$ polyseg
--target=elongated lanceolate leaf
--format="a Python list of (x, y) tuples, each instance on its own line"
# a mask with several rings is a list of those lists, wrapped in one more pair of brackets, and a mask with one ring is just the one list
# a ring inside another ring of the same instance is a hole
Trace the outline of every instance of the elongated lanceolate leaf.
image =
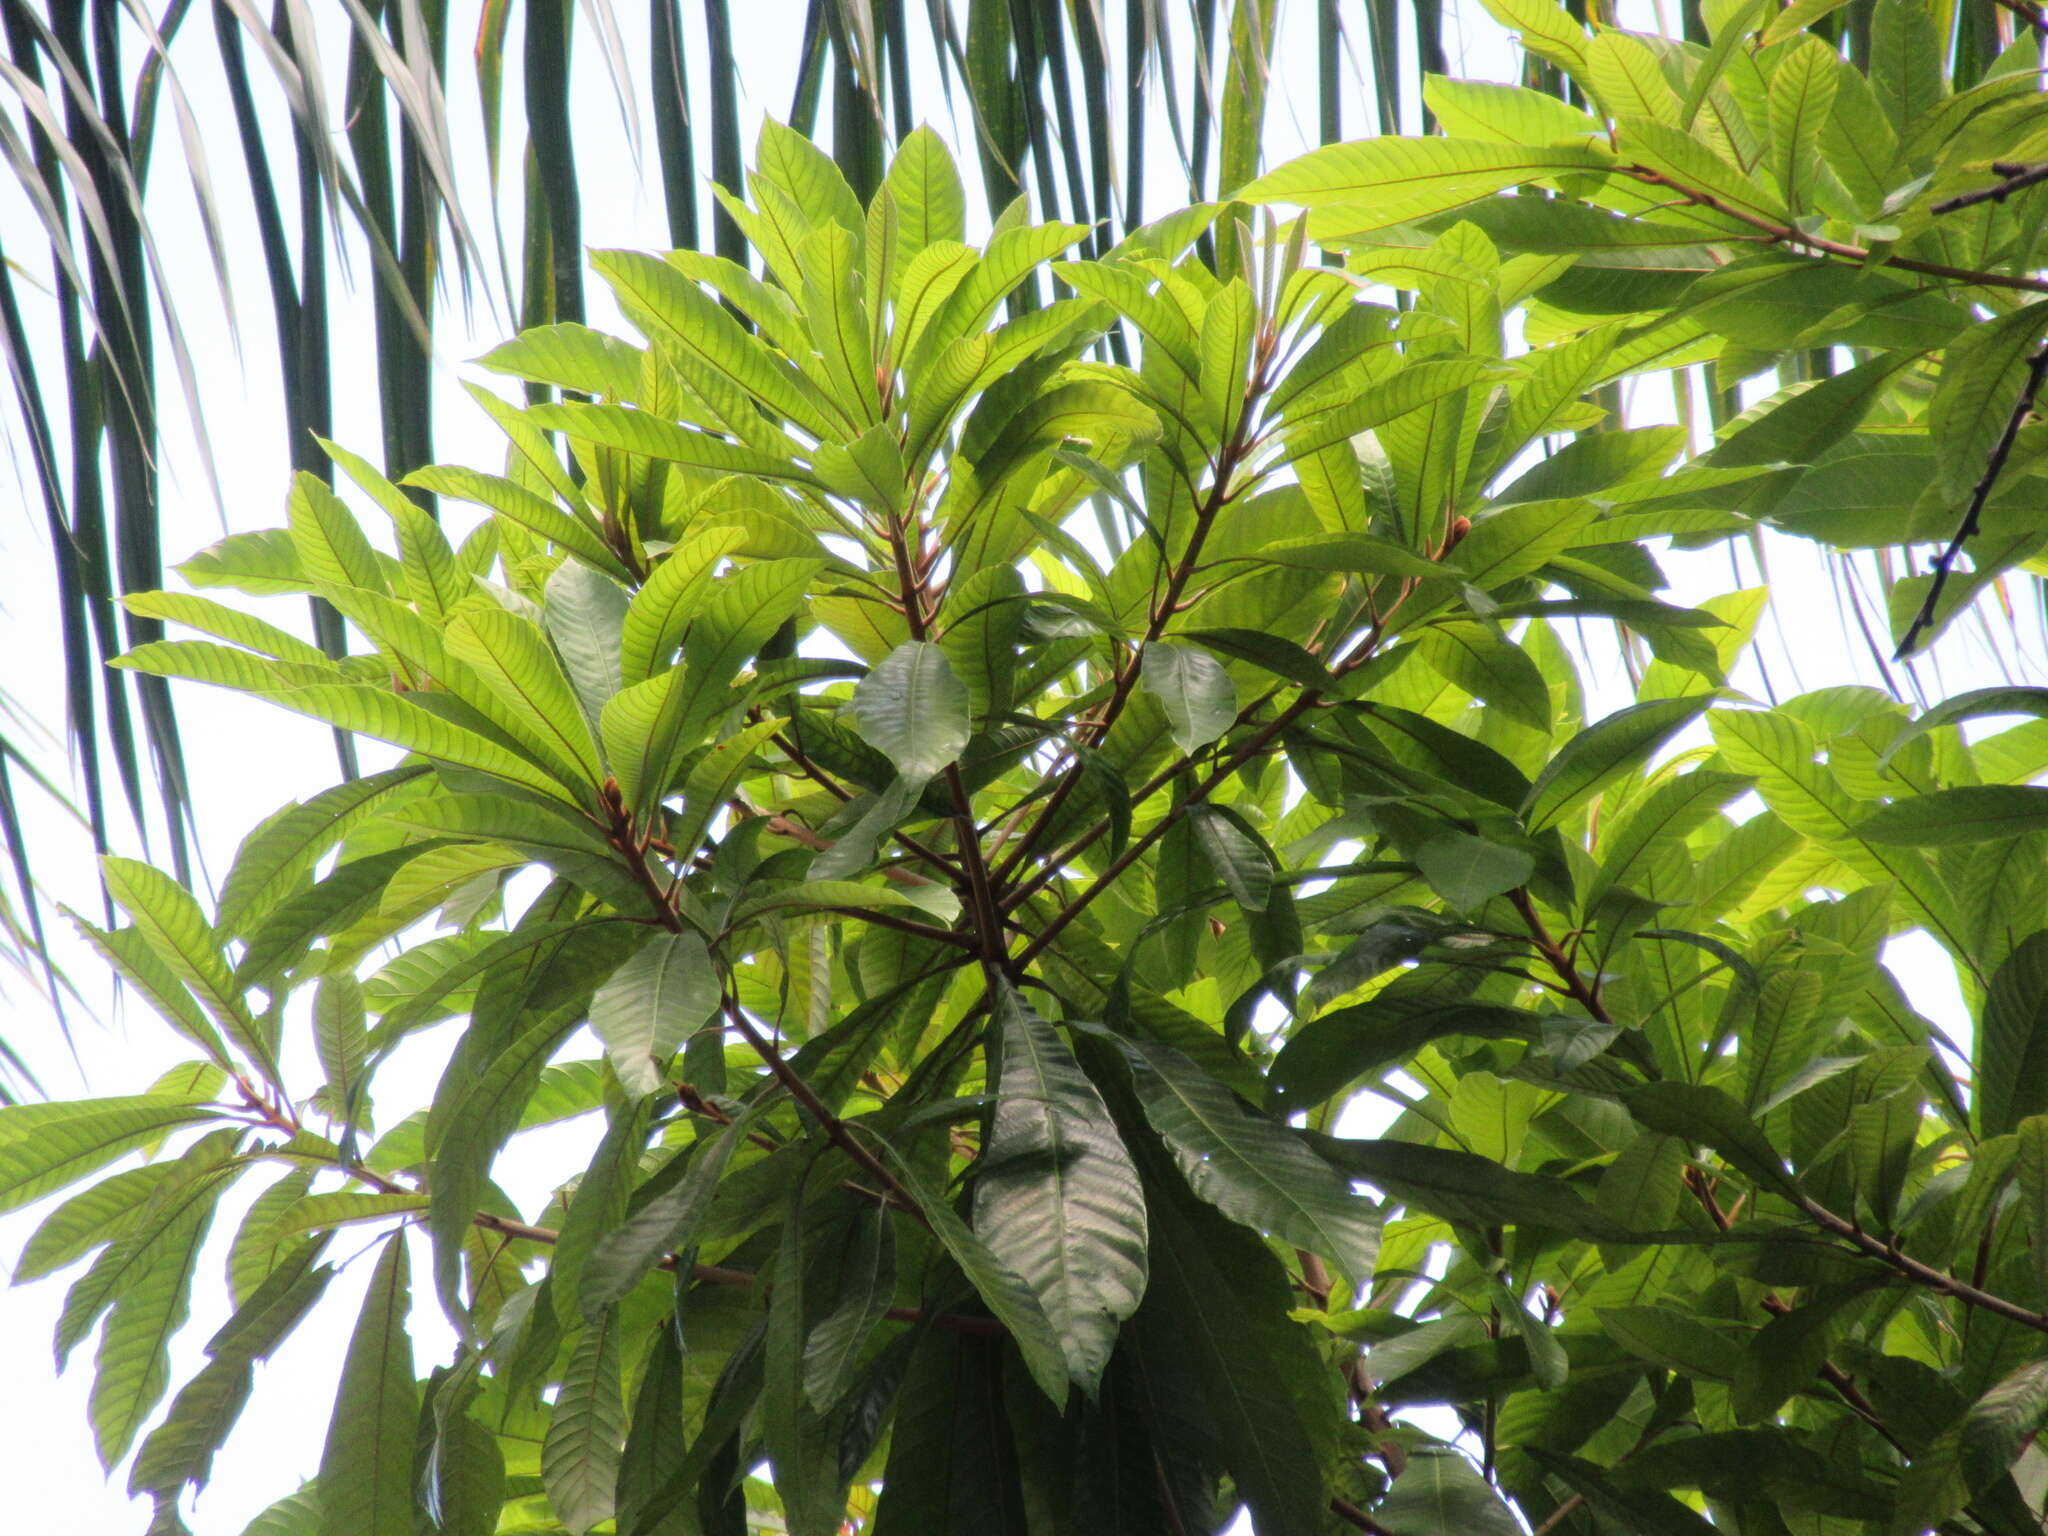
[(620, 1324), (614, 1311), (607, 1309), (592, 1319), (582, 1332), (564, 1375), (541, 1453), (541, 1474), (554, 1512), (575, 1536), (584, 1536), (593, 1526), (612, 1518), (617, 1477), (625, 1435), (625, 1407), (622, 1394)]
[(321, 1499), (320, 1536), (386, 1536), (413, 1528), (412, 1464), (418, 1402), (408, 1324), (410, 1292), (406, 1234), (401, 1230), (385, 1240), (342, 1364), (341, 1379), (320, 1465), (320, 1485), (339, 1494)]
[(1343, 1176), (1311, 1151), (1292, 1130), (1243, 1108), (1229, 1091), (1170, 1045), (1135, 1040), (1124, 1047), (1147, 1118), (1168, 1143), (1194, 1190), (1232, 1219), (1335, 1261), (1348, 1276), (1370, 1275), (1379, 1247), (1379, 1219), (1372, 1203), (1352, 1190)]
[(992, 1252), (1031, 1287), (1059, 1336), (1071, 1378), (1092, 1394), (1114, 1348), (1119, 1327), (1138, 1307), (1146, 1279), (1146, 1215), (1138, 1176), (1104, 1103), (1056, 1029), (1032, 1012), (1013, 991), (1005, 990), (996, 1006), (1000, 1044), (999, 1089), (983, 1171), (975, 1190), (975, 1227)]

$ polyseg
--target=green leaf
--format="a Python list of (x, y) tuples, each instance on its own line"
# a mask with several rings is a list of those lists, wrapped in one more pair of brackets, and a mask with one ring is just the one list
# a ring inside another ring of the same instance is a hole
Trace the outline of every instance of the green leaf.
[(1462, 1536), (1509, 1536), (1520, 1529), (1510, 1511), (1476, 1467), (1453, 1447), (1446, 1445), (1421, 1445), (1409, 1453), (1407, 1464), (1386, 1497), (1373, 1507), (1372, 1520), (1392, 1536), (1438, 1536), (1455, 1531)]
[(1533, 1038), (1545, 1018), (1521, 1010), (1460, 1000), (1416, 999), (1384, 992), (1366, 1001), (1325, 1013), (1294, 1028), (1269, 1069), (1268, 1084), (1274, 1108), (1291, 1112), (1324, 1102), (1353, 1081), (1400, 1062), (1435, 1039), (1465, 1035), (1481, 1038)]
[(1192, 1189), (1231, 1219), (1333, 1260), (1348, 1276), (1370, 1275), (1379, 1245), (1379, 1219), (1371, 1202), (1353, 1192), (1346, 1181), (1287, 1128), (1241, 1107), (1232, 1094), (1174, 1048), (1151, 1040), (1122, 1042), (1147, 1119), (1168, 1143)]
[(1328, 1450), (1332, 1379), (1304, 1331), (1287, 1320), (1287, 1274), (1262, 1242), (1155, 1176), (1148, 1161), (1146, 1190), (1153, 1221), (1148, 1294), (1131, 1328), (1146, 1418), (1175, 1426), (1154, 1440), (1155, 1456), (1163, 1458), (1188, 1439), (1207, 1441), (1260, 1529), (1285, 1532), (1319, 1530), (1327, 1509), (1319, 1463)]
[(718, 526), (680, 544), (658, 563), (629, 603), (619, 638), (619, 666), (623, 684), (630, 685), (651, 677), (668, 665), (693, 621), (697, 618), (717, 565), (747, 543), (744, 529)]
[(1940, 489), (1948, 501), (1959, 506), (1985, 471), (1993, 447), (2005, 430), (2026, 380), (2029, 360), (2048, 327), (2048, 314), (2032, 304), (1970, 326), (1944, 352), (1940, 379), (1928, 408), (1929, 434), (1934, 444)]
[(120, 1249), (108, 1250), (115, 1263), (99, 1273), (120, 1272), (106, 1294), (112, 1305), (103, 1327), (87, 1409), (102, 1465), (110, 1470), (122, 1460), (169, 1385), (169, 1343), (188, 1317), (191, 1284), (216, 1203), (242, 1165), (234, 1156), (239, 1133), (223, 1129), (200, 1140), (181, 1158), (179, 1172), (161, 1191), (176, 1198), (163, 1204), (161, 1218), (152, 1225), (146, 1212), (140, 1232), (126, 1244), (135, 1262), (122, 1266)]
[(1145, 690), (1158, 699), (1167, 716), (1174, 741), (1185, 754), (1194, 752), (1223, 736), (1235, 722), (1238, 710), (1235, 688), (1225, 668), (1204, 650), (1159, 639), (1144, 647), (1141, 678)]
[(581, 1300), (586, 1316), (594, 1316), (628, 1295), (664, 1257), (691, 1247), (694, 1233), (708, 1211), (731, 1158), (760, 1108), (756, 1106), (702, 1141), (679, 1162), (663, 1169), (663, 1185), (633, 1211), (623, 1224), (599, 1240), (583, 1267)]
[(1812, 167), (1818, 162), (1821, 133), (1831, 113), (1842, 63), (1835, 51), (1816, 37), (1801, 37), (1785, 51), (1771, 77), (1768, 98), (1768, 115), (1772, 146), (1772, 167), (1788, 204), (1796, 214), (1812, 206), (1807, 183)]
[(1535, 147), (1450, 138), (1419, 139), (1386, 137), (1324, 147), (1288, 162), (1242, 189), (1236, 196), (1249, 203), (1289, 203), (1312, 210), (1311, 236), (1319, 238), (1356, 235), (1420, 219), (1515, 186), (1544, 182), (1558, 176), (1608, 169), (1614, 162), (1605, 151), (1590, 144)]
[(943, 1199), (934, 1194), (890, 1146), (884, 1148), (895, 1163), (897, 1176), (923, 1213), (932, 1234), (969, 1281), (991, 1313), (1006, 1328), (1019, 1351), (1032, 1380), (1056, 1407), (1065, 1409), (1070, 1385), (1062, 1341), (1033, 1290), (975, 1233)]
[[(0, 1213), (13, 1210), (74, 1183), (140, 1145), (159, 1140), (168, 1130), (218, 1119), (218, 1111), (191, 1100), (154, 1095), (15, 1107), (0, 1112)], [(58, 1111), (51, 1115), (31, 1116), (25, 1110)]]
[(1146, 1282), (1146, 1216), (1138, 1176), (1108, 1110), (1057, 1031), (1028, 1008), (1014, 991), (1004, 987), (995, 1006), (1000, 1046), (992, 1129), (975, 1190), (975, 1228), (996, 1258), (1029, 1285), (1059, 1337), (1070, 1378), (1093, 1396), (1114, 1349), (1119, 1328), (1136, 1310)]
[(169, 876), (151, 866), (110, 855), (101, 859), (101, 870), (109, 895), (128, 912), (140, 934), (168, 969), (189, 987), (216, 1024), (271, 1083), (279, 1082), (278, 1069), (270, 1044), (259, 1029), (235, 983), (217, 937), (191, 893)]
[(846, 1503), (836, 1428), (811, 1407), (804, 1392), (805, 1206), (800, 1182), (784, 1216), (764, 1346), (764, 1377), (761, 1407), (763, 1447), (774, 1466), (776, 1489), (791, 1536), (837, 1536), (844, 1522)]
[(563, 1375), (541, 1454), (541, 1475), (554, 1513), (574, 1536), (585, 1536), (593, 1527), (612, 1518), (626, 1425), (621, 1373), (619, 1324), (615, 1310), (608, 1308), (594, 1316), (581, 1333)]
[(1553, 723), (1550, 693), (1540, 670), (1526, 652), (1485, 625), (1467, 620), (1435, 624), (1421, 632), (1415, 642), (1422, 657), (1439, 675), (1482, 702), (1496, 706), (1517, 722), (1548, 735)]
[(1309, 1142), (1321, 1156), (1351, 1177), (1371, 1182), (1399, 1200), (1450, 1222), (1475, 1228), (1504, 1225), (1543, 1227), (1594, 1242), (1626, 1242), (1631, 1234), (1561, 1180), (1511, 1171), (1489, 1159), (1469, 1153), (1399, 1141), (1339, 1138), (1310, 1133)]
[(1785, 1170), (1784, 1159), (1738, 1102), (1720, 1089), (1705, 1085), (1675, 1082), (1646, 1083), (1624, 1092), (1623, 1100), (1632, 1115), (1646, 1128), (1709, 1146), (1748, 1177), (1796, 1200), (1799, 1192)]
[(2025, 1119), (2048, 1111), (2048, 931), (2033, 933), (2015, 946), (1992, 978), (1984, 1002), (1977, 1046), (1977, 1113), (1981, 1132), (1986, 1138), (2015, 1130)]
[(1903, 726), (1878, 760), (1882, 768), (1915, 739), (1939, 727), (1958, 724), (1964, 720), (2003, 715), (2025, 715), (2037, 718), (2048, 718), (2048, 688), (2014, 686), (1979, 689), (1956, 695), (1925, 710), (1911, 722)]
[(1602, 1330), (1633, 1354), (1656, 1365), (1686, 1376), (1731, 1384), (1741, 1367), (1741, 1349), (1729, 1337), (1690, 1315), (1670, 1307), (1626, 1306), (1596, 1309), (1596, 1315)]
[(228, 536), (174, 567), (194, 587), (227, 587), (256, 596), (306, 592), (312, 586), (289, 530), (270, 529)]
[(879, 1206), (854, 1218), (854, 1244), (843, 1252), (839, 1266), (840, 1287), (837, 1306), (811, 1329), (803, 1349), (803, 1390), (812, 1407), (822, 1414), (835, 1406), (851, 1387), (867, 1340), (891, 1307), (896, 1277), (895, 1240), (888, 1209)]
[(425, 756), (494, 775), (558, 799), (574, 801), (573, 793), (554, 776), (479, 733), (449, 722), (405, 697), (368, 685), (330, 684), (281, 690), (267, 696), (282, 707)]
[(545, 590), (544, 621), (588, 723), (595, 724), (605, 703), (618, 692), (622, 682), (621, 664), (623, 624), (629, 600), (624, 588), (602, 573), (574, 561), (565, 561), (549, 576)]
[(30, 1237), (12, 1271), (11, 1283), (20, 1284), (51, 1274), (120, 1236), (129, 1219), (149, 1200), (175, 1163), (154, 1163), (113, 1174), (68, 1199), (44, 1217)]
[(378, 559), (348, 508), (318, 476), (302, 470), (294, 477), (288, 508), (291, 533), (302, 571), (312, 580), (382, 593), (388, 590)]
[(1468, 913), (1477, 911), (1487, 901), (1527, 882), (1535, 870), (1535, 856), (1526, 850), (1502, 845), (1467, 833), (1447, 832), (1430, 837), (1414, 851), (1415, 864), (1425, 879), (1451, 906)]
[(137, 989), (167, 1024), (199, 1048), (208, 1060), (229, 1067), (233, 1061), (219, 1036), (186, 987), (162, 960), (143, 934), (134, 928), (101, 930), (68, 908), (61, 908), (82, 937), (110, 964), (123, 981)]
[(454, 466), (434, 466), (414, 471), (405, 477), (404, 484), (488, 508), (520, 528), (531, 533), (622, 581), (632, 581), (634, 574), (591, 528), (563, 512), (539, 494), (512, 480)]
[(545, 757), (566, 765), (569, 783), (599, 784), (604, 775), (596, 745), (574, 690), (543, 633), (533, 622), (504, 610), (473, 608), (454, 617), (443, 631), (449, 654), (469, 666), (526, 728), (524, 742)]
[(217, 917), (222, 932), (246, 936), (254, 919), (291, 888), (347, 833), (400, 791), (429, 771), (422, 765), (408, 765), (352, 780), (327, 790), (270, 818), (243, 840), (221, 890)]
[(1624, 708), (1592, 724), (1566, 742), (1540, 773), (1520, 811), (1531, 832), (1552, 825), (1620, 774), (1644, 762), (1657, 749), (1703, 713), (1711, 701), (1707, 698), (1650, 701)]
[(2004, 785), (1965, 785), (1922, 793), (1892, 802), (1858, 823), (1855, 835), (1876, 843), (1909, 846), (1934, 846), (1982, 842), (2029, 833), (2048, 824), (2048, 788)]
[(390, 1536), (413, 1528), (413, 1440), (418, 1417), (418, 1401), (407, 1322), (411, 1305), (405, 1231), (398, 1231), (384, 1242), (344, 1358), (336, 1402), (320, 1464), (320, 1483), (328, 1490), (347, 1490), (346, 1496), (323, 1498), (320, 1536)]
[(703, 940), (692, 932), (662, 934), (631, 956), (596, 992), (590, 1004), (590, 1027), (604, 1043), (622, 1085), (630, 1093), (645, 1097), (665, 1087), (664, 1068), (689, 1036), (717, 1011), (720, 995), (719, 979)]
[(1972, 1404), (1961, 1426), (1961, 1453), (1966, 1481), (1972, 1490), (1987, 1488), (2010, 1468), (2033, 1439), (2048, 1409), (2048, 1362), (2036, 1361), (2019, 1366)]
[[(736, 389), (816, 438), (830, 437), (830, 420), (816, 389), (748, 332), (722, 307), (674, 267), (656, 257), (625, 251), (598, 251), (591, 263), (613, 288), (629, 318), (661, 346), (692, 386), (722, 394)], [(535, 418), (542, 424), (580, 433), (568, 420)]]
[(567, 391), (627, 402), (638, 396), (642, 375), (642, 353), (632, 345), (573, 322), (531, 326), (475, 360), (480, 367), (533, 382), (550, 384)]
[(1185, 814), (1197, 844), (1240, 908), (1248, 914), (1265, 913), (1271, 902), (1276, 869), (1273, 854), (1234, 811), (1199, 802), (1188, 805)]
[(1750, 1424), (1769, 1420), (1791, 1394), (1809, 1385), (1827, 1360), (1830, 1326), (1841, 1309), (1866, 1290), (1863, 1286), (1818, 1287), (1792, 1310), (1771, 1318), (1755, 1335), (1744, 1352), (1734, 1380), (1731, 1404), (1738, 1422)]
[(856, 686), (850, 709), (862, 739), (889, 758), (906, 781), (923, 784), (959, 758), (969, 740), (971, 703), (967, 689), (954, 674), (941, 646), (929, 642), (909, 641), (897, 647)]
[(927, 126), (920, 126), (901, 140), (883, 185), (893, 199), (898, 213), (900, 258), (906, 262), (937, 242), (960, 242), (965, 236), (965, 194), (958, 172), (943, 140)]

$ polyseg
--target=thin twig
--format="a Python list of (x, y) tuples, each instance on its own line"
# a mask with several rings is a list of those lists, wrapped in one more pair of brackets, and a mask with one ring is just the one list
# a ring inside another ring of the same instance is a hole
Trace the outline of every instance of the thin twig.
[(729, 991), (720, 1001), (728, 1023), (743, 1038), (767, 1066), (772, 1076), (822, 1128), (830, 1140), (903, 1208), (925, 1220), (918, 1202), (878, 1157), (864, 1145), (845, 1122), (831, 1112), (770, 1041), (750, 1021)]
[(1329, 1508), (1334, 1515), (1359, 1530), (1381, 1536), (1392, 1536), (1388, 1529), (1377, 1522), (1365, 1512), (1341, 1497), (1332, 1496), (1329, 1501)]
[(1532, 1529), (1531, 1536), (1546, 1536), (1579, 1508), (1587, 1502), (1584, 1494), (1575, 1492), (1567, 1498), (1543, 1521)]
[(1816, 236), (1789, 224), (1782, 224), (1732, 204), (1709, 192), (1689, 187), (1645, 166), (1632, 164), (1615, 167), (1617, 172), (1649, 185), (1669, 188), (1686, 202), (1716, 211), (1758, 230), (1771, 243), (1801, 248), (1862, 265), (1880, 265), (1977, 286), (1998, 287), (2027, 292), (2048, 293), (2048, 278), (2009, 275), (1977, 269), (1962, 268), (1895, 255), (1877, 256), (1870, 249)]
[(2048, 163), (2030, 165), (2013, 162), (1993, 162), (1989, 168), (2003, 179), (1994, 185), (1952, 197), (1931, 205), (1930, 212), (1936, 215), (1951, 213), (1989, 201), (2002, 202), (2008, 197), (2029, 187), (2048, 181)]
[(1894, 659), (1903, 659), (1913, 651), (1920, 636), (1935, 623), (1939, 599), (1966, 541), (1978, 532), (1982, 513), (2048, 373), (2048, 342), (2044, 342), (2028, 360), (2026, 378), (2012, 411), (1976, 485), (1955, 534), (1934, 564), (1932, 582), (1913, 620), (1899, 644)]

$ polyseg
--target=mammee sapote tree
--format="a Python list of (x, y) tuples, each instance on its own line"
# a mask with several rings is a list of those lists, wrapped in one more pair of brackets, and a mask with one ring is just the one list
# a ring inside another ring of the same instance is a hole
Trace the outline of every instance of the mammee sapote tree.
[[(698, 253), (592, 255), (636, 336), (530, 328), (483, 363), (556, 399), (475, 395), (503, 433), (502, 463), (417, 469), (399, 486), (334, 444), (353, 504), (301, 473), (281, 529), (229, 536), (131, 606), (198, 636), (139, 645), (123, 667), (243, 691), (393, 750), (254, 826), (211, 903), (142, 862), (107, 861), (121, 924), (78, 926), (192, 1054), (148, 1094), (0, 1110), (0, 1196), (10, 1208), (76, 1187), (33, 1234), (19, 1277), (75, 1268), (58, 1353), (98, 1336), (91, 1432), (173, 1532), (262, 1365), (346, 1263), (370, 1269), (317, 1479), (265, 1517), (275, 1532), (1179, 1532), (1308, 1532), (2038, 1530), (2048, 1384), (2045, 727), (1961, 724), (2048, 713), (2048, 693), (2015, 685), (1919, 712), (1858, 686), (1761, 703), (1730, 685), (1763, 594), (1671, 602), (1660, 556), (1759, 531), (1945, 550), (1893, 615), (1907, 648), (2040, 548), (2038, 175), (2008, 167), (2043, 130), (2033, 38), (1962, 93), (1917, 72), (1911, 5), (1879, 5), (1880, 67), (1862, 72), (1805, 28), (1830, 8), (1712, 8), (1709, 43), (1658, 45), (1517, 0), (1511, 19), (1582, 101), (1462, 82), (1433, 88), (1441, 136), (1329, 148), (1082, 259), (1083, 229), (1010, 209), (970, 245), (960, 181), (934, 135), (911, 135), (866, 203), (801, 135), (770, 126), (733, 216), (765, 270)], [(1790, 379), (1715, 434), (1607, 424), (1612, 385), (1697, 364)], [(524, 1208), (492, 1182), (508, 1141), (576, 1115), (603, 1119), (596, 1156)], [(1882, 962), (1885, 942), (1910, 929), (1952, 959), (1977, 1030), (1962, 1058)], [(173, 1383), (166, 1350), (223, 1239), (235, 1309), (196, 1376)], [(276, 594), (328, 602), (356, 639), (336, 658), (255, 614)], [(426, 1030), (451, 1042), (439, 1084), (417, 1104), (379, 1068)], [(1584, 664), (1598, 629), (1631, 661), (1627, 699)], [(454, 1353), (424, 1357), (407, 1320), (435, 1307), (456, 1329)], [(255, 1186), (234, 1231), (210, 1231), (224, 1195)]]

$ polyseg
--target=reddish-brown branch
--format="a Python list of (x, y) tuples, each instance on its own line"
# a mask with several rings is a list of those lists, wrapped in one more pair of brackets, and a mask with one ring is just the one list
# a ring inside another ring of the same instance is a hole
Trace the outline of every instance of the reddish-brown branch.
[(918, 1203), (896, 1177), (854, 1133), (847, 1123), (831, 1112), (770, 1041), (751, 1022), (729, 992), (722, 999), (722, 1007), (729, 1026), (742, 1037), (766, 1065), (771, 1075), (822, 1128), (830, 1140), (902, 1207), (924, 1219)]
[(1878, 265), (1968, 284), (2048, 294), (2048, 279), (1956, 267), (1898, 255), (1876, 255), (1869, 249), (1811, 234), (1791, 225), (1783, 224), (1734, 205), (1709, 192), (1687, 186), (1643, 165), (1618, 165), (1617, 172), (1648, 185), (1668, 188), (1685, 202), (1719, 212), (1760, 232), (1769, 242), (1798, 248), (1862, 265)]

